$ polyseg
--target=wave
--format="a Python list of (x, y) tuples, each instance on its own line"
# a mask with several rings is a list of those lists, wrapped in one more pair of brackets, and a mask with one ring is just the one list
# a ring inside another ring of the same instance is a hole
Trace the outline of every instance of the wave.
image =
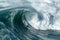
[[(10, 9), (6, 9), (6, 10), (0, 11), (0, 40), (59, 40), (60, 39), (60, 34), (59, 34), (60, 33), (59, 31), (53, 31), (53, 30), (40, 30), (40, 29), (35, 29), (34, 27), (32, 27), (33, 25), (31, 25), (32, 23), (29, 23), (29, 20), (31, 20), (32, 16), (34, 16), (35, 14), (38, 14), (38, 12), (35, 9), (31, 7), (17, 7), (17, 8), (10, 8)], [(41, 21), (45, 19), (43, 18), (42, 13), (41, 16), (42, 16), (41, 18), (40, 18), (40, 16), (38, 16), (40, 19), (39, 20)], [(40, 19), (41, 19), (41, 20)]]

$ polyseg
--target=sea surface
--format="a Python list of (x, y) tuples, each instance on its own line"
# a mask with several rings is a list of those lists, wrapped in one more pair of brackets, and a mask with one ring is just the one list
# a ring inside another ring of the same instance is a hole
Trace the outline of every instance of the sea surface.
[(0, 0), (0, 40), (60, 40), (60, 1), (58, 0)]

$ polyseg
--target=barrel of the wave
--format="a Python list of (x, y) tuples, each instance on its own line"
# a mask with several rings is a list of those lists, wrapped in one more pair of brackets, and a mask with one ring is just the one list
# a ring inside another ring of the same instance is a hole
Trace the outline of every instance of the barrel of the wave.
[[(18, 11), (14, 17), (13, 20), (13, 24), (15, 28), (14, 29), (15, 33), (18, 33), (16, 34), (20, 39), (24, 40), (33, 39), (37, 39), (38, 40), (40, 38), (34, 34), (36, 33), (34, 32), (38, 31), (33, 27), (32, 27), (28, 21), (29, 18), (31, 20), (29, 16), (28, 15), (29, 13), (31, 17), (31, 13), (32, 15), (34, 11), (34, 13), (37, 11), (33, 10), (33, 7), (32, 9), (26, 8), (28, 9), (24, 8), (19, 10)], [(31, 10), (32, 10), (32, 11), (31, 12)], [(27, 39), (27, 37), (28, 37), (28, 38)]]

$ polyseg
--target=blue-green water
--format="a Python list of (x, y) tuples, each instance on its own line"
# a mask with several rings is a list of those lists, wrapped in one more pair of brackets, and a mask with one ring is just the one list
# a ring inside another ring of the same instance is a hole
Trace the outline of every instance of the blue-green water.
[[(44, 18), (43, 14), (45, 13), (41, 12), (43, 13), (39, 12), (31, 6), (29, 6), (23, 5), (23, 7), (19, 5), (18, 7), (15, 3), (15, 6), (11, 5), (10, 7), (6, 7), (6, 10), (4, 7), (0, 7), (1, 11), (0, 9), (0, 40), (60, 40), (60, 30), (52, 30), (48, 28), (48, 29), (49, 30), (45, 30), (35, 29), (33, 26), (35, 25), (30, 25), (34, 23), (29, 23), (29, 22), (36, 13), (38, 16), (39, 21), (42, 22), (43, 22)], [(47, 27), (49, 27), (50, 24), (54, 25), (52, 24), (56, 23), (54, 22), (54, 18), (51, 14), (49, 19), (50, 20), (46, 22), (50, 22), (49, 23)], [(18, 4), (19, 4), (19, 3), (18, 2)], [(14, 7), (11, 7), (12, 6)], [(46, 25), (46, 24), (45, 23), (45, 25)], [(40, 25), (39, 24), (39, 26), (40, 26)]]
[[(0, 11), (0, 40), (60, 40), (60, 32), (59, 31), (53, 31), (53, 30), (45, 30), (44, 32), (43, 30), (37, 30), (32, 27), (28, 22), (25, 17), (24, 14), (26, 14), (27, 17), (27, 15), (26, 12), (30, 13), (31, 12), (32, 13), (33, 11), (31, 11), (31, 9), (29, 9), (30, 11), (27, 11), (25, 10), (26, 8), (17, 8), (15, 9), (13, 8), (13, 9), (7, 9), (7, 10)], [(23, 20), (25, 20), (26, 23), (27, 23), (27, 25), (24, 24)], [(18, 10), (17, 10), (18, 9)], [(34, 10), (34, 9), (33, 9)], [(35, 11), (36, 12), (36, 11)]]

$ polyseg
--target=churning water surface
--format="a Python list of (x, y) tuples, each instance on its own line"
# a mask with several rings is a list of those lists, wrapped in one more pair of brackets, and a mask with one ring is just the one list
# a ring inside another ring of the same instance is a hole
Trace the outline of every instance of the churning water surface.
[(60, 1), (58, 0), (0, 0), (0, 40), (60, 40)]

